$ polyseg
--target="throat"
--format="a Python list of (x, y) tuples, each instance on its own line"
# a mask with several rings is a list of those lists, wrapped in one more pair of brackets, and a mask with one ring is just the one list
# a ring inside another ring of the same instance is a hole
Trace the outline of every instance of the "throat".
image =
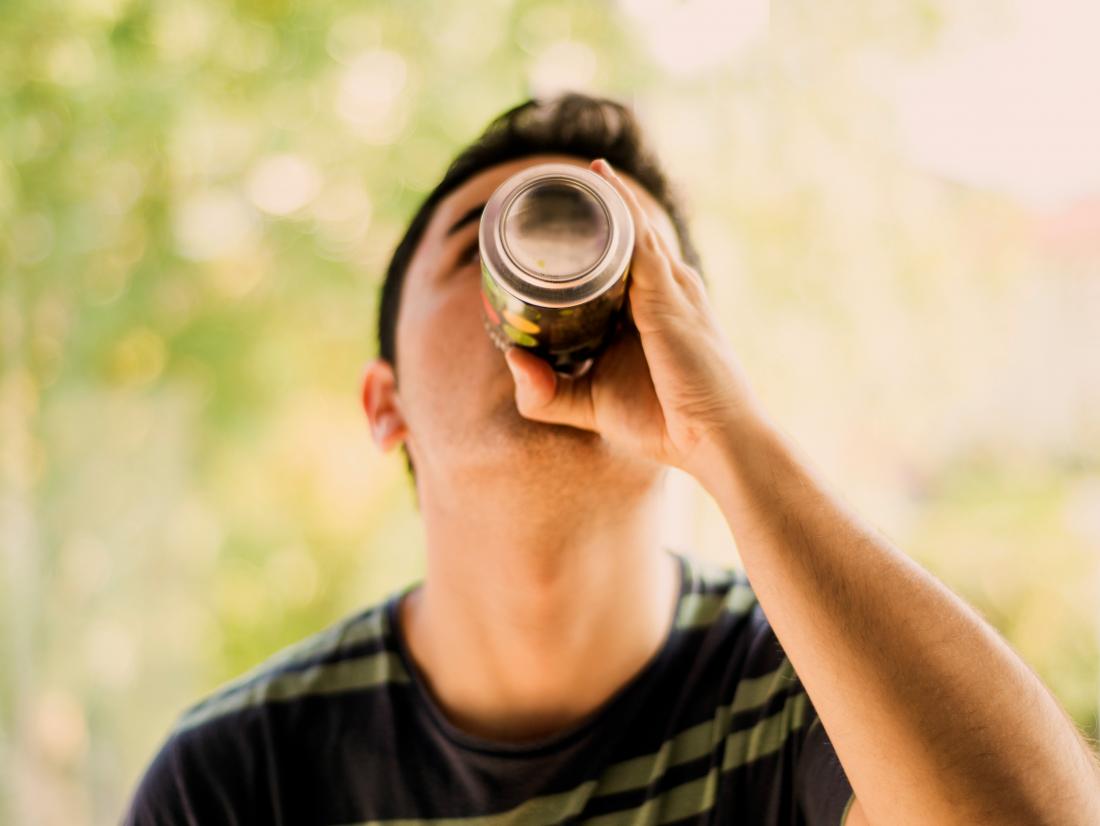
[(477, 611), (462, 603), (451, 590), (440, 592), (429, 577), (422, 585), (406, 594), (398, 606), (399, 635), (426, 697), (452, 726), (471, 736), (512, 744), (548, 738), (586, 723), (658, 660), (672, 633), (682, 586), (679, 558), (670, 552), (658, 552), (654, 564), (627, 576), (629, 589), (612, 593), (602, 604), (566, 606), (557, 622), (532, 625), (497, 614), (491, 622), (477, 622)]

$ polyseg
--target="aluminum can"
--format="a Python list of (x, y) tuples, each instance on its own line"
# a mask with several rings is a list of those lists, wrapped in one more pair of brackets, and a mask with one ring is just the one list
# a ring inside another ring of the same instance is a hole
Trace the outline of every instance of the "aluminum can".
[(563, 163), (548, 163), (528, 167), (504, 181), (489, 197), (479, 223), (482, 312), (485, 328), (496, 346), (503, 350), (517, 345), (535, 352), (560, 373), (576, 376), (584, 374), (620, 328), (634, 242), (634, 228), (628, 207), (620, 195), (605, 179), (587, 168)]

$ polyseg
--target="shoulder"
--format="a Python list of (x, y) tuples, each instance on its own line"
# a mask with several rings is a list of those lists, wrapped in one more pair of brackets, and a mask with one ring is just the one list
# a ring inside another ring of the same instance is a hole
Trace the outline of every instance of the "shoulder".
[(683, 552), (677, 552), (682, 561), (685, 580), (676, 621), (676, 629), (708, 637), (712, 648), (722, 645), (724, 655), (743, 672), (740, 676), (756, 677), (763, 673), (774, 671), (786, 658), (744, 570), (727, 563), (721, 563)]
[(745, 760), (756, 759), (765, 750), (776, 748), (789, 736), (810, 725), (815, 717), (811, 703), (792, 664), (774, 632), (745, 572), (731, 565), (718, 563), (680, 552), (687, 577), (677, 619), (677, 627), (698, 636), (700, 656), (718, 664), (721, 702), (719, 713), (732, 740), (727, 744), (728, 754), (737, 753)]
[(290, 703), (307, 697), (371, 687), (391, 680), (406, 681), (408, 676), (393, 652), (386, 608), (388, 598), (280, 651), (246, 673), (219, 688), (206, 698), (187, 709), (179, 718), (172, 733), (179, 734), (277, 703)]
[(405, 682), (409, 676), (393, 652), (386, 608), (389, 597), (282, 650), (185, 710), (177, 719), (137, 787), (125, 820), (127, 824), (234, 822), (245, 819), (263, 819), (264, 785), (273, 744), (272, 710), (278, 709), (281, 720), (301, 717), (303, 726), (309, 723), (298, 712), (317, 697), (375, 687), (391, 681)]
[(676, 551), (681, 561), (684, 579), (683, 590), (676, 623), (678, 629), (686, 629), (710, 627), (725, 620), (743, 618), (753, 610), (757, 603), (756, 596), (744, 572), (732, 565), (716, 562), (688, 552)]
[[(844, 809), (853, 793), (810, 698), (769, 621), (743, 569), (716, 563), (680, 552), (686, 576), (677, 622), (697, 649), (700, 670), (719, 686), (712, 719), (705, 725), (720, 755), (721, 779), (718, 785), (719, 808), (764, 823), (789, 822), (797, 808), (807, 823), (840, 823)], [(691, 685), (702, 693), (709, 681), (702, 678)]]

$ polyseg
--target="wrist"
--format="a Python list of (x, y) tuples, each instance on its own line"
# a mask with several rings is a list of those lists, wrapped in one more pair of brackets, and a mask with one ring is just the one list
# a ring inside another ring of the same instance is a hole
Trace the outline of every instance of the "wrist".
[(729, 496), (738, 484), (738, 480), (754, 457), (774, 443), (778, 436), (775, 425), (759, 405), (747, 403), (722, 421), (720, 425), (708, 431), (693, 452), (690, 463), (685, 468), (716, 501), (728, 501)]

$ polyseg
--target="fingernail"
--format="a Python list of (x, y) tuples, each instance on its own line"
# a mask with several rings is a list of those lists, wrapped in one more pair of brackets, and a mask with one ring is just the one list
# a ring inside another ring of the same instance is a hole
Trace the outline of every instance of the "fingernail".
[(613, 170), (609, 162), (605, 158), (600, 158), (597, 162), (600, 168), (600, 171), (606, 174), (613, 174)]

